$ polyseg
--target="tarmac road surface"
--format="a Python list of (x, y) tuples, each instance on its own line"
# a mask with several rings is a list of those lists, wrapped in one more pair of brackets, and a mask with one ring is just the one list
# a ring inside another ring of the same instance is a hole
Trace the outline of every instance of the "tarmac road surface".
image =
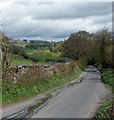
[[(62, 90), (60, 88), (60, 91), (54, 99), (50, 100), (50, 102), (34, 113), (29, 115), (31, 117), (32, 115), (32, 118), (93, 118), (94, 114), (95, 116), (96, 111), (99, 107), (104, 101), (104, 99), (110, 92), (109, 88), (106, 87), (104, 83), (101, 82), (101, 76), (99, 71), (93, 66), (89, 66), (76, 80), (70, 82), (70, 84), (74, 82), (76, 83), (69, 86), (69, 83), (65, 83), (67, 84), (62, 86), (66, 86), (66, 88)], [(25, 112), (26, 112), (26, 108), (27, 108), (34, 103), (37, 103), (34, 101), (38, 101), (41, 98), (55, 89), (57, 89), (55, 88), (51, 90), (50, 90), (45, 93), (39, 95), (30, 99), (23, 100), (13, 104), (3, 107), (2, 112), (2, 118), (19, 118), (19, 116)], [(56, 93), (57, 91), (53, 92)]]
[(57, 95), (58, 96), (54, 99), (47, 105), (34, 115), (33, 114), (32, 118), (91, 118), (93, 117), (95, 113), (98, 108), (100, 102), (102, 102), (102, 98), (106, 96), (105, 95), (110, 91), (103, 85), (105, 84), (101, 82), (101, 76), (99, 72), (94, 66), (89, 66), (87, 70), (86, 71), (85, 70), (86, 74), (81, 83), (72, 85), (73, 86), (66, 89)]

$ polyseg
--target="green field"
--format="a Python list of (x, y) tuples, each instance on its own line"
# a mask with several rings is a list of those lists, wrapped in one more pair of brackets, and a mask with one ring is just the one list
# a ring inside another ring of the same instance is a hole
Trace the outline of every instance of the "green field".
[(27, 59), (26, 59), (20, 55), (14, 55), (14, 57), (12, 59), (11, 65), (17, 65), (26, 64), (30, 64), (45, 65), (52, 65), (57, 64), (52, 62), (48, 63), (50, 62), (45, 62), (46, 59), (60, 60), (64, 60), (67, 59), (63, 57), (59, 57), (58, 53), (52, 53), (48, 50), (36, 50), (32, 49), (34, 50), (30, 49), (25, 49), (24, 51), (28, 56), (30, 58), (36, 58), (40, 61), (36, 62), (36, 63), (31, 60)]
[(48, 63), (50, 62), (45, 62), (46, 59), (50, 59), (59, 60), (57, 59), (61, 60), (65, 60), (65, 58), (60, 57), (56, 57), (50, 56), (40, 55), (30, 54), (29, 57), (34, 58), (36, 58), (40, 60), (37, 62), (36, 63), (31, 60), (23, 58), (22, 56), (17, 56), (13, 57), (11, 64), (12, 65), (18, 65), (27, 64), (31, 64), (44, 65), (52, 65), (57, 64), (52, 62)]
[(36, 54), (38, 55), (32, 54), (30, 54), (29, 57), (34, 58), (40, 59), (39, 60), (40, 62), (44, 62), (47, 58), (48, 59), (61, 60), (65, 60), (67, 58), (61, 57), (57, 57), (45, 55), (40, 55)]
[[(48, 63), (50, 62), (45, 62), (46, 59), (59, 60), (64, 60), (67, 58), (61, 57), (60, 58), (61, 52), (57, 51), (59, 52), (53, 53), (55, 52), (50, 52), (50, 47), (49, 49), (50, 44), (51, 44), (53, 43), (42, 41), (34, 41), (34, 43), (17, 43), (11, 44), (15, 46), (12, 50), (13, 51), (13, 55), (16, 57), (12, 57), (12, 60), (11, 65), (18, 65), (27, 64), (31, 64), (46, 65), (52, 65), (57, 64), (52, 62)], [(38, 62), (33, 62), (33, 61), (29, 59), (24, 59), (28, 57), (29, 58), (35, 58), (39, 60)], [(35, 48), (31, 46), (30, 48), (27, 48), (26, 45), (35, 45), (39, 48), (35, 49), (33, 49)], [(42, 45), (45, 47), (41, 47)], [(38, 47), (39, 44), (40, 47)], [(17, 49), (14, 48), (18, 47), (17, 48)]]
[(25, 49), (24, 51), (26, 52), (24, 53), (31, 54), (36, 51), (38, 50), (36, 50), (32, 49), (34, 50), (30, 49)]
[(22, 43), (24, 44), (18, 43), (14, 43), (13, 45), (21, 47), (25, 48), (24, 47), (28, 44), (24, 43), (26, 44)]
[(54, 65), (56, 63), (50, 63), (41, 61), (34, 63), (36, 62), (32, 62), (32, 60), (26, 59), (20, 56), (16, 56), (18, 57), (13, 58), (11, 64), (12, 65), (22, 65), (22, 64), (26, 65), (30, 64), (43, 65)]
[(57, 53), (50, 52), (50, 50), (39, 50), (29, 49), (25, 49), (24, 52), (29, 55), (32, 54), (33, 56), (37, 55), (41, 55), (49, 57), (49, 56), (56, 57), (60, 57), (60, 59), (63, 59), (59, 56), (61, 55), (61, 52), (57, 52)]

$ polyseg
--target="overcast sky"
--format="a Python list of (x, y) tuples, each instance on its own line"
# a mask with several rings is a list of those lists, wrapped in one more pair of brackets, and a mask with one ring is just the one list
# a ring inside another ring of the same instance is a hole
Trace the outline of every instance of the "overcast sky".
[(47, 40), (45, 39), (52, 40), (63, 40), (63, 39), (68, 37), (71, 33), (76, 32), (81, 30), (85, 30), (88, 32), (95, 32), (100, 29), (104, 27), (104, 26), (109, 28), (110, 31), (112, 28), (112, 3), (110, 2), (59, 2), (48, 2), (38, 2), (39, 0), (34, 1), (36, 2), (31, 2), (33, 0), (29, 0), (30, 2), (18, 2), (18, 0), (11, 2), (13, 0), (7, 1), (9, 0), (0, 0), (0, 8), (2, 12), (0, 16), (2, 19), (2, 31), (9, 37), (19, 39), (25, 38), (32, 39), (42, 39)]

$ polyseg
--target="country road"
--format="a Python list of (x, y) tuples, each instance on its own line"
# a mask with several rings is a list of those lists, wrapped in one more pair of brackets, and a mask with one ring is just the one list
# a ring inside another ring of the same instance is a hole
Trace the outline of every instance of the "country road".
[(76, 84), (63, 91), (53, 100), (45, 107), (38, 112), (38, 113), (31, 117), (34, 118), (89, 118), (93, 117), (98, 107), (100, 102), (102, 102), (101, 98), (105, 97), (106, 93), (108, 93), (107, 87), (106, 89), (104, 85), (101, 81), (101, 77), (98, 71), (96, 71), (96, 68), (92, 66), (90, 66), (86, 71), (86, 75), (83, 79), (83, 82), (79, 83), (81, 84)]
[[(105, 87), (104, 83), (101, 82), (101, 76), (99, 71), (93, 66), (89, 66), (86, 70), (87, 71), (83, 72), (81, 77), (82, 81), (82, 82), (75, 84), (74, 84), (67, 88), (63, 90), (53, 99), (45, 106), (37, 112), (34, 114), (33, 114), (31, 118), (91, 118), (95, 115), (96, 111), (104, 100), (104, 99), (110, 92), (109, 88)], [(17, 109), (14, 105), (14, 108), (11, 110), (16, 110), (18, 111), (19, 106), (20, 108), (20, 109), (26, 105), (28, 105), (27, 106), (31, 104), (31, 102), (26, 102), (17, 105)], [(6, 116), (11, 114), (10, 111), (7, 110), (12, 108), (8, 107), (10, 108), (5, 107), (7, 108), (3, 109), (3, 117), (7, 117)]]

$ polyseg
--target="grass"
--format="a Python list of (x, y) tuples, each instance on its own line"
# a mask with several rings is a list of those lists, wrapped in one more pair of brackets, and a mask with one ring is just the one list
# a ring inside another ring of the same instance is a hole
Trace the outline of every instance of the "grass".
[(83, 70), (79, 68), (75, 70), (68, 74), (66, 74), (58, 76), (53, 76), (49, 78), (44, 80), (40, 80), (36, 82), (32, 83), (29, 85), (18, 86), (9, 84), (3, 86), (2, 95), (3, 104), (11, 103), (11, 102), (22, 99), (23, 98), (31, 97), (42, 93), (47, 91), (48, 90), (56, 87), (66, 83), (73, 80), (77, 78), (80, 73), (84, 71)]
[(51, 56), (47, 55), (35, 54), (30, 54), (29, 57), (40, 59), (38, 60), (43, 62), (47, 59), (62, 60), (65, 60), (67, 58), (61, 57), (57, 57), (53, 56), (49, 55)]
[(24, 44), (18, 43), (14, 43), (15, 46), (23, 47), (23, 49), (26, 45), (26, 42), (25, 44), (23, 43)]
[(27, 55), (32, 54), (33, 54), (37, 55), (35, 54), (40, 55), (51, 56), (56, 57), (58, 57), (63, 53), (59, 52), (56, 53), (50, 52), (50, 50), (46, 49), (48, 50), (39, 50), (41, 49), (37, 50), (39, 49), (35, 50), (29, 49), (25, 49), (26, 54), (29, 54)]
[(19, 65), (24, 64), (33, 64), (33, 62), (32, 61), (28, 59), (24, 59), (24, 58), (20, 56), (16, 56), (18, 57), (13, 58), (11, 63), (12, 65), (15, 64)]
[(53, 65), (57, 63), (49, 62), (45, 62), (46, 59), (62, 60), (65, 60), (67, 58), (61, 57), (52, 56), (52, 53), (51, 55), (39, 54), (34, 54), (35, 51), (33, 50), (26, 50), (25, 52), (27, 53), (29, 58), (37, 58), (39, 61), (35, 63), (31, 60), (23, 58), (22, 56), (17, 56), (13, 57), (11, 64), (12, 65), (16, 65), (29, 64), (45, 65)]
[(31, 54), (36, 51), (38, 50), (30, 49), (25, 49), (25, 53), (30, 54)]
[(14, 57), (12, 59), (11, 65), (15, 65), (30, 64), (45, 65), (53, 65), (57, 63), (49, 62), (45, 62), (46, 59), (63, 60), (67, 59), (63, 57), (59, 57), (58, 54), (59, 53), (52, 53), (48, 50), (41, 50), (37, 51), (39, 50), (25, 49), (25, 53), (27, 54), (29, 58), (36, 58), (40, 61), (36, 62), (36, 63), (31, 60), (23, 58), (24, 57), (17, 55), (16, 57), (14, 54)]
[(60, 52), (56, 53), (49, 52), (51, 51), (49, 50), (36, 50), (29, 49), (25, 50), (26, 54), (28, 54), (28, 56), (32, 58), (35, 58), (40, 59), (38, 60), (43, 62), (47, 59), (61, 60), (65, 60), (67, 58), (63, 57), (59, 57), (61, 53)]
[(26, 64), (30, 64), (43, 65), (53, 65), (57, 63), (50, 63), (42, 61), (40, 61), (36, 62), (36, 63), (31, 60), (27, 59), (24, 58), (20, 56), (17, 56), (13, 58), (11, 64), (12, 65), (19, 65)]
[(107, 85), (112, 86), (113, 86), (114, 74), (112, 74), (112, 70), (114, 69), (111, 68), (105, 68), (107, 69), (103, 69), (101, 70), (102, 78), (104, 79), (102, 79)]
[[(101, 107), (95, 118), (99, 120), (99, 119), (104, 118), (113, 119), (113, 112), (112, 108), (113, 110), (112, 105), (112, 99), (109, 100), (101, 106)], [(103, 82), (112, 87), (112, 92), (114, 92), (114, 90), (112, 86), (113, 86), (114, 76), (114, 74), (112, 74), (112, 70), (114, 69), (110, 68), (105, 68), (107, 69), (102, 69), (100, 70), (101, 72)]]
[(111, 120), (112, 118), (113, 120), (112, 111), (112, 100), (108, 100), (106, 103), (101, 106), (100, 110), (97, 114), (95, 118), (99, 120), (99, 119), (103, 118), (107, 118)]

